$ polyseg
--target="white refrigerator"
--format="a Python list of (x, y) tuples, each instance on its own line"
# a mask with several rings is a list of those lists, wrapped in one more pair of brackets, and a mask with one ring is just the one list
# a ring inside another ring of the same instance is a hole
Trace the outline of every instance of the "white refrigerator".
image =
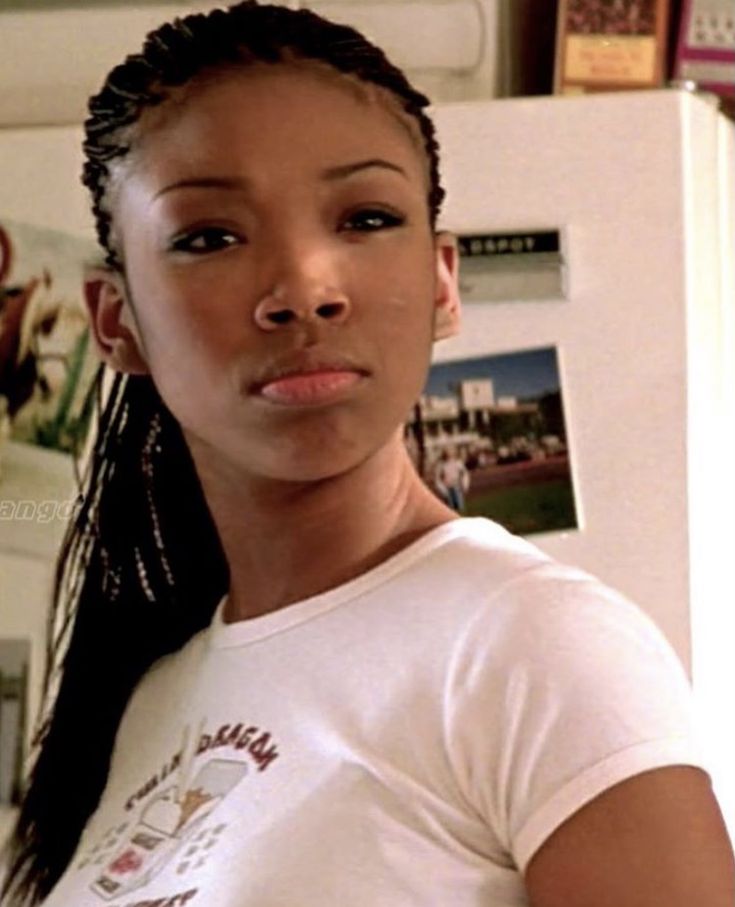
[[(659, 624), (691, 674), (702, 743), (731, 835), (735, 838), (735, 366), (735, 125), (718, 113), (710, 98), (682, 91), (664, 90), (556, 98), (527, 98), (450, 104), (436, 110), (448, 197), (442, 225), (462, 235), (515, 234), (559, 229), (561, 249), (556, 282), (530, 280), (528, 267), (510, 255), (502, 276), (503, 296), (483, 300), (482, 286), (465, 305), (463, 333), (439, 346), (435, 359), (443, 361), (549, 346), (557, 348), (579, 525), (577, 530), (536, 535), (532, 539), (550, 554), (589, 570), (639, 603)], [(490, 272), (486, 288), (496, 285)]]

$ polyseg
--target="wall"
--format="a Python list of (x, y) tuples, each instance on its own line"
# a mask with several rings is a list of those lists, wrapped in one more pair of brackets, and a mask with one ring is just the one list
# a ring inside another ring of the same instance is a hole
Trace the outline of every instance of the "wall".
[(81, 140), (81, 127), (39, 128), (0, 129), (0, 216), (50, 228), (64, 230), (72, 234), (92, 238), (94, 233), (85, 193), (79, 181), (82, 165)]
[[(91, 239), (93, 232), (85, 197), (77, 177), (81, 166), (80, 129), (51, 129), (0, 130), (0, 219), (11, 219), (62, 230)], [(51, 591), (53, 559), (64, 526), (59, 522), (19, 521), (0, 520), (0, 634), (6, 637), (30, 638), (32, 645), (30, 672), (29, 713), (35, 717), (39, 706), (44, 663), (46, 613)], [(67, 457), (38, 449), (29, 457), (26, 450), (10, 449), (5, 458), (5, 481), (0, 480), (0, 500), (67, 500), (73, 492), (71, 464)], [(0, 842), (10, 821), (9, 811), (0, 809)]]
[[(528, 75), (516, 71), (509, 51), (521, 34), (550, 68), (549, 27), (539, 29), (540, 19), (527, 13), (537, 0), (310, 0), (301, 5), (360, 28), (389, 53), (401, 67), (410, 71), (415, 82), (435, 100), (455, 100), (509, 93), (513, 85), (527, 87), (545, 78), (543, 74)], [(214, 5), (204, 0), (107, 7), (102, 2), (84, 9), (0, 11), (0, 126), (74, 124), (85, 117), (87, 98), (100, 87), (102, 76), (129, 53), (137, 52), (147, 31), (173, 16), (199, 11)], [(553, 22), (553, 0), (541, 0), (550, 10)]]

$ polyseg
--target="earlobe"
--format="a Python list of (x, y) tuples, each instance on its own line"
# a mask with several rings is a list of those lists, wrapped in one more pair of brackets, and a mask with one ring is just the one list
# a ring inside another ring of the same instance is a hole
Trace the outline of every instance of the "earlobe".
[(99, 354), (106, 364), (117, 371), (129, 374), (148, 374), (149, 370), (143, 354), (141, 342), (136, 333), (132, 320), (126, 291), (122, 277), (114, 271), (100, 268), (86, 272), (84, 284), (84, 294), (92, 331)]
[(436, 234), (435, 241), (436, 265), (436, 285), (434, 331), (434, 341), (441, 340), (455, 335), (459, 332), (461, 317), (461, 303), (458, 284), (459, 274), (459, 253), (455, 237), (446, 231)]

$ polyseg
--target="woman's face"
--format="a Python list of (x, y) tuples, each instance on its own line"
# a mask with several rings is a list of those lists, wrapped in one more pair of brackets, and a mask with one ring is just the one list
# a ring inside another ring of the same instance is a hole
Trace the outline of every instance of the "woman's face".
[[(393, 440), (423, 385), (438, 314), (445, 334), (456, 304), (454, 244), (448, 236), (434, 237), (428, 220), (426, 163), (419, 141), (402, 118), (374, 90), (363, 90), (315, 67), (281, 66), (228, 73), (195, 87), (184, 99), (145, 113), (136, 150), (124, 166), (113, 201), (113, 224), (124, 262), (126, 282), (121, 320), (132, 328), (141, 355), (166, 403), (180, 422), (192, 447), (257, 476), (309, 482), (351, 469)], [(98, 334), (114, 333), (115, 294), (107, 285), (96, 318)]]

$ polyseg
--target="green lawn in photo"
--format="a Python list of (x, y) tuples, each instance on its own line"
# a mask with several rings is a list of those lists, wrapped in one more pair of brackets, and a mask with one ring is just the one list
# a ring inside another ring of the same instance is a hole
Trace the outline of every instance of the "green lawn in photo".
[(564, 529), (577, 528), (577, 523), (572, 488), (569, 481), (562, 479), (545, 481), (488, 490), (477, 494), (471, 494), (467, 502), (466, 516), (485, 516), (496, 521), (515, 534), (523, 535)]

